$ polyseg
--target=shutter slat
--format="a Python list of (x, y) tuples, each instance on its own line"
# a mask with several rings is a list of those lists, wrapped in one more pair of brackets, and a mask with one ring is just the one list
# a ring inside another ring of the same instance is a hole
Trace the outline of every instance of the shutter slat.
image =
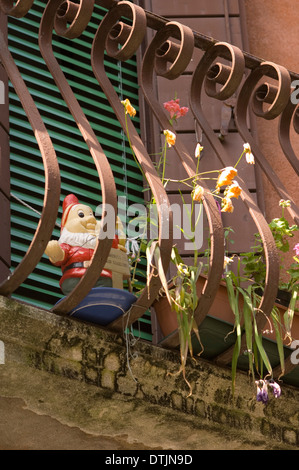
[[(9, 17), (8, 21), (10, 50), (46, 125), (56, 151), (61, 172), (62, 185), (61, 202), (67, 193), (74, 192), (82, 202), (94, 208), (100, 203), (100, 191), (99, 178), (92, 158), (79, 130), (39, 52), (38, 41), (38, 31), (41, 17), (45, 6), (44, 2), (36, 0), (25, 18), (17, 19)], [(105, 13), (105, 9), (95, 6), (93, 16), (86, 30), (78, 39), (71, 41), (59, 38), (54, 33), (53, 40), (54, 52), (77, 98), (108, 158), (115, 178), (118, 194), (127, 196), (129, 203), (143, 203), (143, 179), (131, 154), (129, 145), (109, 103), (92, 72), (90, 59), (91, 45), (98, 26)], [(12, 194), (36, 210), (42, 211), (44, 191), (44, 170), (41, 155), (33, 132), (18, 97), (10, 84), (11, 190)], [(50, 309), (62, 296), (58, 283), (61, 275), (61, 270), (50, 263), (47, 257), (43, 256), (35, 270), (16, 292), (13, 297)], [(12, 264), (12, 269), (17, 266), (28, 249), (39, 221), (39, 215), (19, 202), (12, 196), (11, 200)], [(105, 65), (107, 73), (121, 99), (128, 97), (138, 112), (138, 86), (136, 62), (134, 57), (126, 63), (121, 63), (105, 56)], [(55, 228), (52, 238), (59, 238), (60, 230)], [(136, 116), (134, 123), (138, 130), (140, 117)], [(58, 217), (62, 217), (60, 206)]]

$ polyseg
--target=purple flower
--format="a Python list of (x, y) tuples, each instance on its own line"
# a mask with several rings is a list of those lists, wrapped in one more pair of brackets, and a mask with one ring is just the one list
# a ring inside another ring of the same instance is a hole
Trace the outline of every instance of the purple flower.
[(267, 405), (269, 397), (268, 394), (268, 385), (272, 389), (274, 397), (277, 398), (281, 396), (281, 388), (272, 378), (270, 381), (264, 380), (259, 380), (255, 382), (257, 386), (257, 401)]
[(271, 387), (275, 398), (277, 398), (281, 396), (281, 387), (273, 380), (269, 382), (269, 386)]
[(267, 381), (261, 380), (255, 382), (257, 386), (257, 400), (258, 402), (262, 402), (263, 404), (267, 404), (268, 400), (268, 392)]

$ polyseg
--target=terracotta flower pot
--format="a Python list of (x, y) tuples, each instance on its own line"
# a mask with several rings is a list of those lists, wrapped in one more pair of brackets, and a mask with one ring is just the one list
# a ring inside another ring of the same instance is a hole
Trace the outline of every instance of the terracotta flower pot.
[[(178, 328), (176, 312), (171, 309), (166, 297), (162, 297), (153, 304), (155, 310), (158, 322), (163, 335), (166, 337)], [(234, 315), (231, 309), (225, 283), (220, 283), (216, 296), (209, 311), (209, 315), (220, 320), (224, 321), (233, 325), (235, 321)], [(295, 312), (292, 328), (292, 336), (294, 340), (299, 339), (299, 316), (298, 312)], [(206, 279), (205, 277), (200, 276), (197, 282), (198, 287), (197, 292), (198, 296), (200, 296)], [(282, 326), (284, 321), (283, 317), (287, 309), (288, 308), (279, 304), (275, 304), (279, 311)], [(265, 338), (275, 341), (275, 331), (271, 332), (264, 333)], [(240, 299), (240, 310), (242, 307), (242, 299)], [(285, 344), (289, 343), (289, 339), (286, 339)], [(264, 328), (268, 328), (266, 324)]]
[[(163, 335), (166, 337), (178, 328), (177, 317), (176, 312), (171, 309), (166, 297), (162, 297), (153, 304), (155, 310), (158, 322)], [(234, 325), (234, 315), (230, 307), (225, 284), (221, 283), (218, 289), (217, 294), (209, 311), (209, 315), (223, 320)], [(200, 296), (204, 285), (206, 281), (205, 277), (200, 276), (197, 282), (197, 295)]]

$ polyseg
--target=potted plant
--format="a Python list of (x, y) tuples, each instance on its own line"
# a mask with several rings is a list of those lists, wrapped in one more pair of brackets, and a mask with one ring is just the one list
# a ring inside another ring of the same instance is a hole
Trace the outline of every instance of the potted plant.
[[(204, 266), (200, 259), (198, 250), (194, 244), (193, 263), (190, 265), (184, 264), (177, 248), (173, 246), (171, 260), (175, 266), (175, 273), (171, 280), (167, 279), (163, 270), (157, 262), (156, 264), (158, 273), (162, 285), (161, 294), (154, 305), (157, 314), (158, 322), (162, 325), (161, 314), (164, 318), (168, 315), (166, 334), (178, 328), (181, 365), (180, 370), (192, 394), (192, 389), (185, 372), (185, 368), (188, 355), (193, 356), (193, 336), (201, 343), (198, 328), (194, 319), (194, 315), (202, 289), (203, 281), (202, 275)], [(267, 370), (266, 375), (271, 373), (272, 369), (258, 332), (255, 317), (255, 312), (260, 302), (260, 296), (252, 282), (249, 286), (243, 287), (244, 279), (238, 270), (237, 275), (225, 267), (231, 260), (227, 258), (224, 262), (224, 273), (223, 282), (220, 287), (224, 292), (228, 308), (228, 315), (231, 315), (236, 338), (232, 364), (232, 382), (234, 387), (237, 363), (240, 353), (242, 332), (245, 331), (249, 364), (249, 368), (254, 376), (256, 366), (256, 355), (258, 354)], [(197, 167), (194, 177), (175, 181), (177, 183), (182, 183), (189, 189), (191, 196), (191, 209), (188, 213), (190, 227), (189, 233), (194, 234), (198, 218), (194, 219), (194, 212), (195, 204), (202, 204), (206, 189), (200, 184), (202, 179), (212, 178), (216, 180), (215, 189), (210, 192), (218, 199), (221, 212), (234, 212), (233, 199), (239, 197), (242, 190), (235, 178), (238, 172), (237, 166), (244, 155), (248, 164), (254, 164), (254, 158), (249, 144), (244, 144), (242, 153), (234, 167), (229, 167), (202, 174), (198, 172), (200, 156), (202, 148), (198, 143), (195, 152)], [(173, 181), (165, 178), (166, 148), (175, 144), (176, 135), (172, 131), (165, 129), (163, 133), (165, 137), (165, 143), (158, 166), (162, 182), (164, 186)], [(172, 124), (178, 118), (186, 114), (186, 107), (181, 113), (178, 99), (164, 104), (165, 109), (169, 112)], [(152, 266), (152, 258), (160, 259), (159, 246), (151, 239), (146, 246), (148, 266)], [(279, 327), (276, 330), (280, 346), (282, 344)], [(259, 370), (260, 380), (264, 380), (263, 372)], [(127, 100), (123, 102), (127, 114), (129, 112), (126, 108)], [(181, 192), (182, 202), (185, 203), (183, 193)], [(192, 235), (189, 241), (194, 242)], [(154, 203), (153, 198), (150, 203)]]
[[(293, 259), (294, 261), (288, 269), (285, 265), (284, 255), (290, 251), (290, 239), (292, 239), (299, 228), (296, 224), (290, 225), (285, 216), (284, 212), (286, 207), (290, 206), (290, 201), (280, 200), (279, 205), (282, 211), (281, 217), (272, 219), (269, 225), (275, 241), (276, 246), (281, 254), (281, 265), (280, 269), (283, 276), (280, 280), (276, 306), (284, 317), (285, 339), (289, 344), (292, 339), (292, 335), (291, 330), (298, 296), (299, 282), (299, 244), (296, 244), (293, 249), (296, 253)], [(257, 294), (262, 294), (265, 284), (265, 257), (264, 250), (260, 236), (256, 233), (255, 238), (255, 243), (250, 252), (242, 254), (242, 262), (245, 276), (249, 279), (256, 290)], [(283, 277), (289, 276), (287, 280)]]

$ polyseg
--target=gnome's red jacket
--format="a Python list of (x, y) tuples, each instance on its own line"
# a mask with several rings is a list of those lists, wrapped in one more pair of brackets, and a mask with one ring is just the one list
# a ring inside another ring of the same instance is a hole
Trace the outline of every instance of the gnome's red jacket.
[[(94, 251), (93, 249), (89, 249), (78, 246), (72, 246), (65, 243), (61, 243), (60, 246), (65, 253), (64, 260), (59, 262), (55, 263), (55, 266), (61, 266), (62, 272), (63, 274), (59, 282), (61, 288), (64, 281), (69, 278), (81, 277), (86, 273), (87, 266), (84, 267), (84, 262), (90, 262), (92, 258)], [(103, 269), (99, 276), (112, 278), (112, 271), (105, 269)], [(112, 248), (118, 248), (118, 237), (115, 237), (112, 244)]]

